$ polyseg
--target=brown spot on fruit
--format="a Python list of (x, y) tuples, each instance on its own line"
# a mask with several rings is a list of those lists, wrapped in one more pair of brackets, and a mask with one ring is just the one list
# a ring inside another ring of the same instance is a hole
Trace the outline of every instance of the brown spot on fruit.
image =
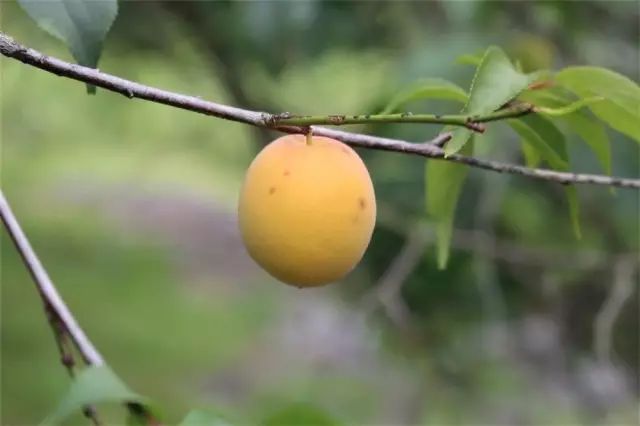
[(356, 215), (357, 216), (353, 216), (351, 222), (354, 224), (358, 222), (358, 216)]
[(359, 200), (358, 199), (360, 209), (363, 210), (366, 208), (366, 200), (362, 197), (360, 197)]
[(274, 194), (276, 192), (276, 188), (272, 186), (271, 188), (270, 186), (269, 193), (270, 195)]
[(284, 170), (283, 174), (284, 176), (288, 176), (290, 175), (290, 171), (288, 170)]

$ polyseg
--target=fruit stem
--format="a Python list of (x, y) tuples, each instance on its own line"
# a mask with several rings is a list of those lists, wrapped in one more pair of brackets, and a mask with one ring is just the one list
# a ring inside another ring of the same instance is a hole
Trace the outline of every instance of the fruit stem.
[(312, 141), (313, 135), (311, 127), (309, 125), (306, 135), (306, 143), (309, 147), (312, 143)]

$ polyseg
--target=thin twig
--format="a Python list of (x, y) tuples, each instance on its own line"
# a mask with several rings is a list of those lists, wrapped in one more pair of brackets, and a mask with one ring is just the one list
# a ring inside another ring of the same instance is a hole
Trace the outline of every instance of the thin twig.
[(280, 115), (272, 116), (272, 123), (273, 127), (284, 126), (334, 125), (341, 125), (375, 123), (424, 123), (461, 126), (480, 133), (484, 132), (484, 126), (478, 126), (481, 123), (519, 117), (533, 112), (532, 104), (522, 103), (484, 115), (475, 116), (460, 114), (449, 115), (427, 114), (416, 114), (408, 112), (389, 114), (343, 115), (304, 116), (292, 115)]
[[(122, 94), (129, 98), (138, 98), (229, 120), (290, 133), (304, 133), (304, 128), (297, 126), (273, 126), (274, 121), (285, 117), (262, 112), (257, 112), (206, 101), (196, 97), (179, 94), (147, 86), (104, 73), (98, 70), (69, 63), (56, 58), (46, 56), (35, 50), (21, 45), (0, 31), (0, 51), (3, 55), (52, 73), (96, 86)], [(458, 154), (446, 156), (444, 150), (438, 146), (441, 141), (450, 138), (450, 134), (443, 134), (436, 137), (431, 144), (414, 144), (406, 141), (340, 131), (321, 127), (313, 127), (314, 135), (331, 137), (357, 147), (407, 153), (464, 164), (470, 166), (503, 173), (508, 173), (565, 184), (592, 184), (640, 189), (640, 179), (612, 177), (600, 175), (552, 171), (547, 169), (538, 169), (463, 156)]]
[(103, 366), (105, 363), (102, 357), (87, 337), (77, 322), (61, 297), (38, 258), (16, 219), (1, 189), (0, 192), (0, 215), (5, 226), (31, 275), (45, 304), (49, 307), (59, 322), (63, 325), (65, 333), (70, 336), (86, 364), (94, 366)]
[(634, 289), (634, 283), (637, 284), (634, 280), (634, 273), (636, 269), (638, 260), (637, 255), (630, 255), (618, 260), (614, 267), (613, 285), (608, 296), (599, 312), (598, 313), (594, 322), (594, 350), (598, 359), (607, 364), (611, 362), (612, 333), (615, 322), (627, 301), (633, 293)]
[[(0, 190), (0, 217), (24, 263), (33, 279), (44, 305), (46, 314), (60, 352), (61, 360), (71, 376), (74, 376), (75, 362), (72, 349), (68, 346), (69, 338), (77, 349), (86, 365), (97, 367), (105, 365), (104, 359), (85, 334), (66, 305), (36, 254), (18, 222), (2, 190)], [(128, 403), (127, 407), (131, 413), (138, 416), (142, 415), (149, 425), (157, 425), (161, 424), (144, 407), (138, 404)], [(101, 424), (96, 411), (93, 406), (85, 406), (83, 412), (96, 426)]]
[(378, 303), (382, 306), (390, 320), (399, 327), (407, 331), (411, 331), (410, 311), (402, 297), (401, 290), (403, 285), (419, 264), (427, 245), (426, 234), (419, 226), (412, 231), (408, 233), (405, 244), (381, 277), (370, 293), (363, 298), (363, 307), (366, 312)]
[[(0, 216), (3, 223), (37, 286), (40, 295), (44, 305), (48, 321), (52, 329), (62, 362), (71, 377), (75, 375), (75, 362), (72, 350), (68, 343), (68, 336), (72, 339), (86, 364), (99, 366), (104, 364), (103, 359), (81, 329), (57, 291), (34, 251), (16, 219), (4, 195), (0, 189)], [(84, 406), (83, 413), (97, 426), (101, 424), (97, 412), (93, 406)]]

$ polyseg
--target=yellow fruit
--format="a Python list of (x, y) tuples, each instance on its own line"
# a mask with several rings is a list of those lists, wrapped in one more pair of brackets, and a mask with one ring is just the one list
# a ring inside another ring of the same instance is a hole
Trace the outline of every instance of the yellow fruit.
[(355, 151), (339, 141), (324, 137), (313, 136), (309, 145), (304, 135), (288, 135), (275, 140), (263, 149), (253, 161), (247, 172), (239, 200), (239, 224), (243, 240), (251, 257), (271, 275), (285, 283), (299, 287), (320, 286), (339, 280), (352, 270), (362, 257), (370, 241), (376, 218), (376, 207), (374, 190), (367, 168)]

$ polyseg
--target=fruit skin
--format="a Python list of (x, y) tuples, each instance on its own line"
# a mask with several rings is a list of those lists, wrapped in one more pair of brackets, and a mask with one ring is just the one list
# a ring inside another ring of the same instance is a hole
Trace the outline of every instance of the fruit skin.
[(345, 144), (330, 138), (314, 136), (308, 145), (304, 135), (288, 135), (277, 139), (265, 147), (252, 162), (246, 174), (240, 196), (238, 210), (241, 235), (251, 257), (271, 275), (287, 284), (299, 287), (310, 287), (328, 284), (344, 277), (360, 261), (370, 241), (376, 218), (376, 206), (374, 188), (365, 165), (355, 151)]

